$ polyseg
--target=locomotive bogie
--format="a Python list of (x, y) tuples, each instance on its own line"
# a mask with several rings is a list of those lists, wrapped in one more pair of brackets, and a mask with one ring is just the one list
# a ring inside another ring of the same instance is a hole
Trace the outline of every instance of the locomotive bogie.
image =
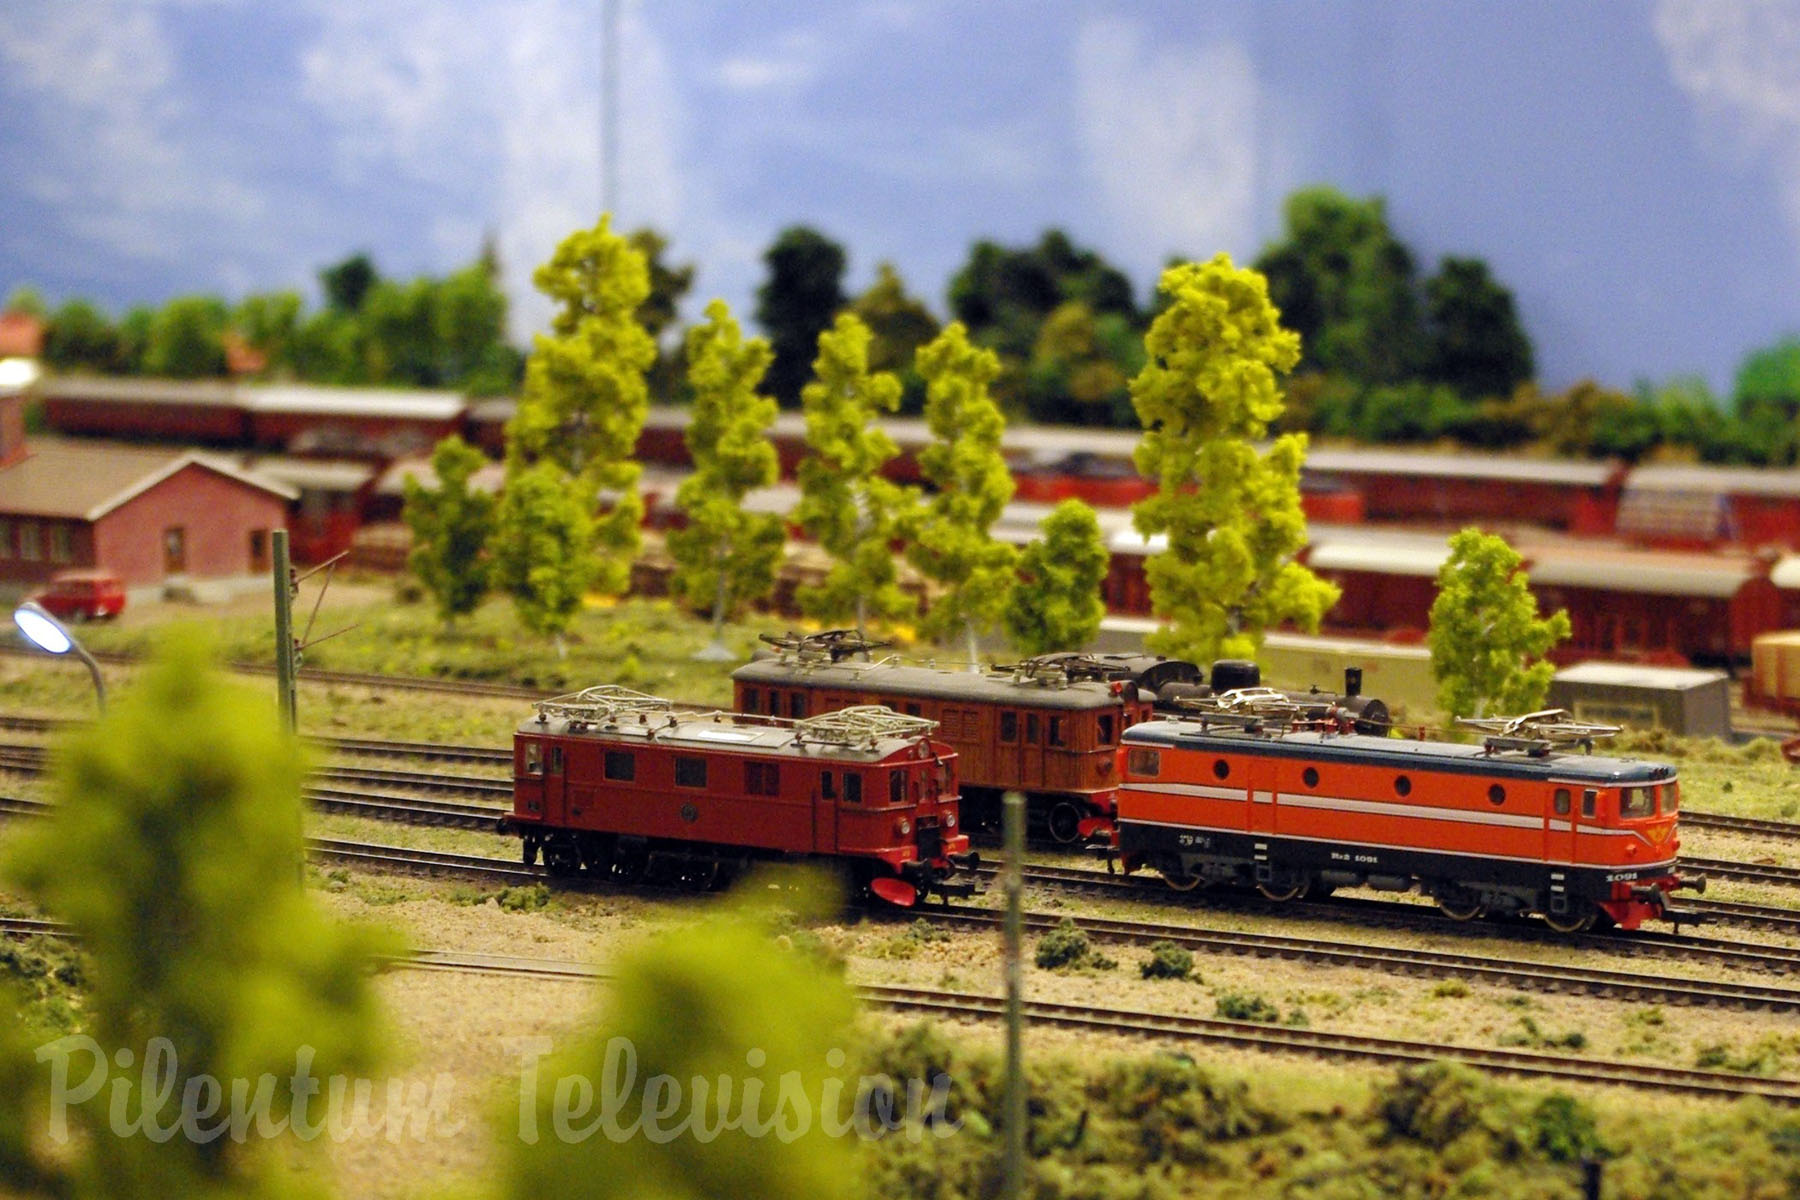
[(1631, 928), (1666, 913), (1668, 893), (1684, 885), (1676, 873), (1678, 784), (1667, 766), (1581, 755), (1497, 754), (1485, 747), (1312, 732), (1286, 732), (1264, 736), (1180, 722), (1159, 722), (1133, 729), (1127, 738), (1116, 847), (1127, 871), (1148, 866), (1182, 890), (1201, 883), (1234, 883), (1283, 900), (1343, 887), (1426, 894), (1454, 919), (1537, 911), (1556, 929), (1570, 931), (1600, 922)]

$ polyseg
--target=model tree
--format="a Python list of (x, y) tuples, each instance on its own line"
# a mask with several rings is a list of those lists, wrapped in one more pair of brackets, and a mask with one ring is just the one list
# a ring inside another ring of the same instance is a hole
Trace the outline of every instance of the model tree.
[(1261, 274), (1237, 268), (1223, 253), (1206, 264), (1179, 264), (1166, 270), (1159, 285), (1168, 302), (1146, 336), (1147, 363), (1131, 384), (1132, 401), (1145, 430), (1134, 457), (1140, 473), (1158, 482), (1158, 492), (1134, 506), (1134, 523), (1143, 534), (1167, 533), (1168, 549), (1145, 562), (1153, 609), (1165, 625), (1146, 640), (1153, 651), (1205, 663), (1219, 656), (1250, 657), (1267, 628), (1289, 622), (1313, 631), (1339, 592), (1294, 560), (1307, 539), (1297, 480), (1307, 444), (1303, 434), (1283, 434), (1264, 451), (1257, 448), (1284, 407), (1278, 380), (1299, 360), (1298, 337), (1281, 327)]
[(891, 374), (868, 370), (869, 330), (856, 316), (844, 312), (819, 339), (814, 381), (804, 387), (801, 400), (810, 452), (798, 468), (801, 497), (793, 516), (835, 561), (822, 585), (800, 588), (797, 599), (806, 615), (830, 621), (853, 615), (857, 629), (863, 632), (870, 616), (897, 617), (911, 610), (914, 603), (898, 585), (897, 561), (890, 546), (907, 535), (917, 499), (912, 491), (881, 476), (881, 468), (898, 453), (896, 444), (873, 423), (882, 414), (896, 411), (902, 387)]
[(1013, 478), (1000, 448), (1005, 421), (988, 388), (1001, 369), (997, 354), (971, 344), (964, 326), (956, 321), (917, 353), (918, 369), (926, 384), (925, 419), (934, 440), (919, 454), (920, 471), (935, 490), (924, 509), (908, 556), (921, 573), (944, 588), (928, 610), (924, 630), (938, 640), (962, 634), (971, 668), (978, 667), (977, 636), (1000, 620), (1011, 588), (1017, 554), (1013, 546), (993, 540), (990, 529), (1014, 493)]
[[(68, 1081), (87, 1079), (91, 1053), (104, 1054), (121, 1068), (82, 1102), (70, 1093), (72, 1138), (42, 1169), (71, 1172), (53, 1194), (145, 1197), (291, 1194), (301, 1142), (323, 1124), (322, 1095), (303, 1112), (292, 1100), (306, 1091), (288, 1083), (301, 1067), (321, 1090), (331, 1076), (370, 1069), (383, 1039), (368, 967), (373, 953), (396, 950), (386, 939), (327, 919), (301, 887), (302, 784), (307, 766), (296, 740), (283, 734), (266, 696), (219, 675), (192, 633), (175, 637), (105, 720), (71, 735), (56, 760), (52, 816), (20, 834), (8, 872), (46, 911), (67, 923), (89, 956), (85, 1032), (95, 1050), (64, 1046)], [(225, 1133), (227, 1111), (267, 1109), (248, 1136), (126, 1136), (120, 1113), (154, 1114), (156, 1125), (175, 1133), (189, 1108), (199, 1129)], [(20, 1127), (16, 1111), (0, 1119), (0, 1157), (20, 1150), (6, 1145)], [(169, 1074), (166, 1089), (148, 1087), (154, 1055)], [(0, 1092), (0, 1111), (25, 1101), (11, 1081)], [(233, 1080), (256, 1090), (233, 1101)]]
[(1094, 510), (1080, 500), (1068, 499), (1059, 504), (1041, 523), (1041, 537), (1027, 546), (1018, 560), (1018, 583), (1010, 592), (1003, 616), (1005, 632), (1017, 651), (1028, 656), (1081, 648), (1095, 636), (1106, 613), (1100, 590), (1108, 569), (1109, 557)]
[(634, 456), (648, 407), (647, 371), (655, 359), (656, 347), (636, 315), (651, 291), (644, 255), (611, 229), (605, 215), (594, 229), (570, 234), (534, 275), (534, 284), (557, 303), (550, 335), (535, 338), (517, 414), (507, 427), (508, 490), (516, 477), (534, 464), (553, 466), (572, 493), (596, 507), (603, 490), (611, 507), (592, 524), (600, 555), (593, 574), (594, 587), (613, 595), (628, 587), (630, 563), (637, 555), (643, 506), (636, 486), (642, 470)]
[(491, 494), (470, 490), (470, 479), (487, 461), (481, 452), (453, 434), (436, 445), (430, 464), (439, 486), (427, 490), (410, 475), (406, 478), (403, 517), (412, 534), (412, 545), (407, 565), (434, 600), (441, 620), (447, 625), (475, 611), (488, 591), (488, 564), (484, 554), (494, 527), (495, 499)]
[(759, 287), (755, 317), (771, 341), (775, 356), (768, 377), (768, 388), (781, 404), (792, 407), (799, 401), (807, 375), (807, 362), (818, 341), (847, 302), (841, 283), (847, 257), (842, 246), (812, 228), (800, 226), (784, 229), (764, 255), (769, 279)]
[(1571, 622), (1563, 610), (1541, 618), (1518, 553), (1501, 538), (1470, 527), (1450, 538), (1450, 555), (1437, 574), (1438, 595), (1431, 609), (1428, 639), (1434, 675), (1439, 685), (1439, 707), (1446, 716), (1514, 715), (1541, 709), (1555, 666), (1541, 657), (1571, 634)]
[(593, 580), (597, 565), (592, 552), (594, 525), (591, 501), (551, 462), (528, 467), (509, 479), (499, 505), (491, 547), (493, 581), (510, 595), (521, 621), (532, 631), (554, 637), (559, 658), (565, 654), (563, 638)]
[(741, 604), (769, 593), (773, 586), (785, 539), (779, 515), (750, 513), (741, 506), (750, 490), (774, 484), (779, 474), (778, 458), (767, 434), (777, 411), (775, 401), (756, 392), (773, 356), (765, 339), (745, 340), (725, 301), (714, 299), (706, 310), (706, 323), (687, 331), (688, 384), (693, 396), (693, 415), (685, 437), (695, 468), (676, 491), (676, 505), (687, 517), (687, 527), (669, 533), (668, 546), (678, 565), (671, 587), (692, 607), (711, 606), (714, 640), (699, 656), (720, 661), (733, 657), (720, 639), (725, 618)]

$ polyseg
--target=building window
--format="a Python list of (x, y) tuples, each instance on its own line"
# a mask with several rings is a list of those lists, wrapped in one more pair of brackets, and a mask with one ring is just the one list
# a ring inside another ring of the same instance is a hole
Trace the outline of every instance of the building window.
[(615, 751), (606, 751), (604, 757), (604, 777), (611, 781), (632, 782), (635, 778), (635, 755), (629, 752)]
[(71, 562), (73, 558), (72, 547), (72, 539), (70, 526), (64, 523), (57, 523), (49, 526), (49, 557), (51, 562), (63, 564)]
[(695, 757), (677, 756), (674, 761), (675, 785), (683, 787), (692, 787), (703, 788), (707, 786), (707, 760)]
[(26, 521), (19, 525), (19, 557), (26, 561), (38, 561), (42, 559), (41, 526), (34, 522)]
[(14, 522), (10, 520), (0, 520), (0, 559), (8, 559), (13, 557), (15, 551)]

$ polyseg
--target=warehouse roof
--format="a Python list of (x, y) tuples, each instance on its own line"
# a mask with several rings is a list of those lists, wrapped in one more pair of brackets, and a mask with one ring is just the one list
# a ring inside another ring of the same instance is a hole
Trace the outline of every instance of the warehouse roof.
[(292, 487), (243, 469), (217, 457), (193, 451), (175, 452), (99, 443), (46, 441), (33, 442), (28, 457), (0, 471), (0, 513), (95, 521), (192, 464), (291, 501), (299, 495)]

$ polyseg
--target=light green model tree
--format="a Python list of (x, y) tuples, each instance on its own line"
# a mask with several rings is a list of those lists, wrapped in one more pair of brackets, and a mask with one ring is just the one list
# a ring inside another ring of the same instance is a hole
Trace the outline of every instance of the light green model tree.
[(925, 420), (934, 439), (918, 456), (922, 475), (936, 489), (924, 507), (908, 556), (921, 573), (944, 588), (929, 608), (923, 628), (931, 638), (942, 640), (961, 632), (972, 670), (978, 667), (977, 634), (994, 626), (1004, 611), (1014, 578), (1017, 550), (992, 538), (990, 530), (1016, 489), (1000, 446), (1006, 423), (988, 388), (1001, 369), (995, 352), (972, 345), (961, 322), (954, 322), (916, 353), (917, 370), (926, 382)]
[(809, 454), (799, 465), (801, 497), (793, 516), (835, 561), (823, 584), (798, 590), (799, 605), (808, 615), (831, 622), (853, 614), (858, 631), (864, 631), (869, 616), (897, 617), (912, 611), (915, 602), (898, 586), (897, 561), (890, 544), (907, 536), (917, 502), (913, 491), (880, 476), (881, 467), (898, 453), (893, 439), (872, 424), (882, 414), (896, 410), (902, 387), (890, 373), (868, 371), (869, 330), (856, 316), (844, 312), (819, 339), (814, 380), (801, 391)]
[(1340, 593), (1294, 560), (1307, 539), (1297, 480), (1307, 444), (1303, 434), (1283, 434), (1264, 452), (1257, 447), (1285, 406), (1278, 380), (1299, 360), (1298, 336), (1282, 328), (1260, 273), (1235, 267), (1222, 253), (1206, 264), (1183, 263), (1166, 269), (1159, 285), (1168, 302), (1146, 336), (1147, 363), (1131, 384), (1132, 401), (1145, 430), (1134, 457), (1139, 472), (1158, 481), (1158, 492), (1134, 506), (1134, 523), (1144, 535), (1167, 533), (1168, 549), (1145, 562), (1153, 609), (1164, 625), (1145, 642), (1155, 652), (1206, 663), (1220, 656), (1253, 657), (1265, 629), (1288, 621), (1312, 631)]
[(1025, 547), (1018, 564), (1018, 582), (1010, 592), (1002, 619), (1008, 638), (1022, 655), (1030, 656), (1082, 648), (1096, 635), (1106, 612), (1100, 589), (1108, 570), (1109, 556), (1094, 510), (1079, 499), (1068, 499), (1059, 504), (1040, 525), (1042, 536)]
[(551, 463), (567, 478), (568, 486), (596, 505), (604, 491), (611, 507), (592, 524), (600, 556), (591, 581), (600, 591), (619, 595), (628, 587), (630, 564), (637, 554), (643, 505), (636, 486), (642, 471), (634, 456), (648, 406), (646, 372), (656, 360), (656, 345), (637, 314), (652, 289), (645, 257), (626, 237), (613, 234), (605, 215), (594, 229), (572, 233), (534, 274), (534, 284), (557, 304), (550, 335), (535, 338), (517, 412), (507, 428), (508, 487), (514, 476), (534, 464)]
[(1555, 666), (1541, 657), (1571, 634), (1570, 617), (1562, 610), (1541, 618), (1518, 553), (1501, 538), (1470, 527), (1450, 538), (1450, 555), (1437, 574), (1438, 595), (1431, 608), (1428, 638), (1433, 673), (1439, 684), (1439, 706), (1446, 717), (1524, 714), (1541, 709)]
[(554, 637), (559, 658), (565, 653), (563, 635), (572, 621), (593, 578), (596, 564), (592, 552), (594, 522), (586, 493), (571, 486), (566, 475), (554, 464), (546, 462), (527, 468), (509, 480), (497, 510), (495, 532), (490, 544), (494, 582), (511, 595), (520, 619), (532, 631)]
[(868, 1129), (868, 1114), (855, 1126), (859, 1076), (845, 1067), (855, 1005), (844, 981), (802, 950), (781, 947), (764, 921), (742, 911), (707, 918), (676, 936), (656, 937), (617, 958), (600, 1018), (578, 1043), (562, 1054), (532, 1061), (517, 1103), (502, 1120), (510, 1150), (501, 1170), (500, 1195), (518, 1200), (640, 1200), (701, 1200), (712, 1197), (838, 1199), (864, 1195), (854, 1128)]
[(494, 528), (495, 496), (470, 489), (470, 479), (487, 461), (482, 453), (453, 434), (436, 445), (431, 462), (439, 486), (428, 491), (411, 476), (406, 477), (403, 517), (411, 532), (413, 545), (408, 557), (408, 566), (434, 600), (441, 619), (447, 626), (478, 608), (489, 586), (489, 566), (484, 554)]
[[(176, 634), (108, 717), (69, 736), (55, 757), (52, 816), (20, 832), (7, 872), (46, 912), (68, 923), (89, 957), (85, 1030), (63, 1046), (72, 1139), (50, 1160), (65, 1176), (58, 1194), (101, 1197), (257, 1196), (317, 1193), (296, 1170), (299, 1137), (323, 1123), (327, 1079), (372, 1068), (384, 1038), (371, 987), (370, 955), (397, 949), (388, 939), (328, 920), (300, 886), (303, 758), (298, 742), (282, 732), (267, 695), (220, 675), (196, 633)], [(268, 1115), (235, 1138), (222, 1127), (229, 1113), (256, 1102)], [(110, 1077), (79, 1101), (99, 1053), (111, 1058)], [(15, 1154), (16, 1112), (0, 1119), (0, 1157)], [(303, 1070), (321, 1092), (302, 1107), (288, 1081)], [(153, 1058), (169, 1073), (166, 1099), (143, 1084)], [(116, 1125), (147, 1112), (155, 1123), (132, 1135)], [(0, 1110), (25, 1101), (10, 1083), (0, 1091)], [(184, 1110), (194, 1128), (220, 1134), (198, 1139), (183, 1131)], [(233, 1080), (253, 1090), (233, 1105)], [(55, 1051), (36, 1069), (55, 1072)]]
[(705, 324), (689, 329), (686, 339), (689, 387), (693, 395), (692, 418), (685, 438), (696, 469), (677, 489), (676, 505), (687, 516), (687, 527), (668, 534), (668, 548), (678, 564), (671, 586), (691, 606), (711, 605), (714, 641), (697, 656), (721, 660), (734, 657), (720, 640), (724, 621), (739, 605), (767, 594), (773, 588), (785, 539), (780, 515), (748, 513), (741, 505), (749, 491), (775, 483), (780, 465), (768, 432), (778, 410), (775, 400), (756, 392), (773, 356), (766, 339), (745, 340), (725, 301), (716, 299), (707, 306)]

